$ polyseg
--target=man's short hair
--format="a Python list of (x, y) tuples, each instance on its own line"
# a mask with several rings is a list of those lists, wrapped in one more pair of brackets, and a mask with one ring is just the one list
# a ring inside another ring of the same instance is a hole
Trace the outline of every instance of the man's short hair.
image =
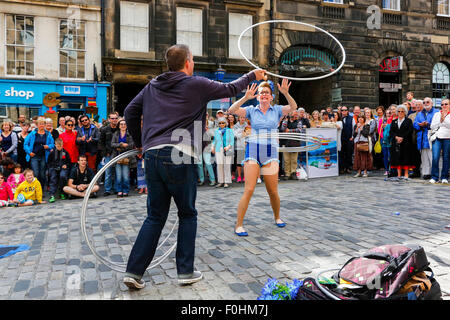
[(172, 46), (168, 48), (165, 54), (165, 60), (167, 65), (169, 69), (169, 71), (179, 71), (183, 69), (186, 61), (190, 58), (191, 54), (190, 50), (188, 46), (183, 44), (178, 44)]
[(85, 155), (79, 155), (78, 157), (78, 161), (82, 158), (86, 159), (87, 161), (87, 156)]
[(31, 169), (28, 168), (24, 170), (23, 175), (25, 176), (29, 173), (31, 172), (34, 176), (34, 171)]

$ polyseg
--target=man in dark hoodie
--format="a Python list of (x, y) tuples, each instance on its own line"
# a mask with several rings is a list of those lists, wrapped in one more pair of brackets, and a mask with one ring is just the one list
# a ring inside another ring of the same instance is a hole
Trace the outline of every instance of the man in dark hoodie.
[[(172, 196), (177, 206), (179, 222), (176, 255), (176, 261), (179, 284), (192, 284), (202, 279), (202, 273), (194, 270), (195, 241), (197, 226), (197, 212), (195, 205), (198, 178), (197, 173), (196, 154), (201, 154), (208, 101), (223, 98), (235, 96), (244, 89), (253, 81), (264, 80), (265, 70), (255, 70), (230, 83), (221, 83), (197, 76), (193, 76), (194, 66), (193, 56), (188, 46), (179, 44), (171, 47), (166, 51), (165, 57), (169, 70), (151, 81), (127, 106), (124, 113), (128, 129), (137, 147), (143, 150), (146, 172), (146, 180), (148, 188), (147, 211), (148, 215), (142, 226), (129, 257), (125, 276), (123, 281), (130, 289), (144, 289), (145, 283), (141, 278), (152, 260), (163, 228), (167, 218)], [(143, 116), (143, 125), (141, 130), (141, 116)]]

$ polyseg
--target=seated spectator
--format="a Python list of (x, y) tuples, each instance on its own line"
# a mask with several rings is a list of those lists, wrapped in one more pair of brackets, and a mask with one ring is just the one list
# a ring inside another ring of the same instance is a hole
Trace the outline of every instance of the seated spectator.
[(48, 165), (50, 196), (49, 202), (52, 203), (56, 201), (55, 196), (58, 192), (61, 200), (65, 200), (65, 196), (63, 192), (63, 187), (66, 186), (69, 169), (70, 171), (71, 161), (69, 153), (63, 147), (63, 141), (60, 137), (55, 140), (55, 148), (50, 154), (48, 158)]
[(11, 188), (14, 194), (17, 188), (21, 183), (25, 181), (25, 177), (22, 172), (22, 168), (20, 164), (15, 164), (14, 168), (14, 172), (9, 175), (7, 181)]
[(33, 170), (29, 169), (24, 170), (24, 175), (26, 180), (18, 186), (14, 195), (14, 203), (18, 204), (19, 207), (24, 206), (31, 206), (37, 203), (46, 203), (42, 199), (43, 193), (42, 189), (41, 184), (38, 179), (35, 178)]
[(14, 200), (14, 195), (9, 184), (5, 181), (4, 175), (0, 173), (0, 207), (7, 206)]
[[(78, 165), (72, 167), (71, 171), (69, 176), (68, 185), (63, 188), (63, 191), (70, 196), (78, 197), (82, 198), (86, 195), (86, 190), (91, 182), (94, 176), (93, 172), (87, 165), (87, 159), (85, 155), (80, 155), (78, 158)], [(93, 193), (93, 197), (96, 197), (96, 193), (99, 189), (99, 185), (95, 185), (92, 190)]]
[[(434, 183), (438, 182), (440, 177), (442, 183), (448, 183), (450, 148), (450, 99), (444, 99), (441, 103), (442, 108), (440, 112), (436, 112), (433, 117), (430, 128), (434, 134), (435, 137), (431, 137), (432, 143), (432, 166), (430, 183)], [(441, 151), (442, 151), (442, 168), (439, 178), (439, 163)]]

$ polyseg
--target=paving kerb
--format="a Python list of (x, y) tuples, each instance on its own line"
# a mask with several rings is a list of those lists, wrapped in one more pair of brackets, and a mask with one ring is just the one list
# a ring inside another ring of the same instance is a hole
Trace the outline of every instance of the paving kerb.
[[(196, 248), (196, 267), (204, 273), (204, 280), (192, 286), (182, 287), (177, 285), (174, 253), (158, 267), (145, 274), (146, 288), (140, 291), (129, 291), (121, 282), (122, 274), (111, 270), (95, 259), (84, 241), (79, 223), (82, 200), (59, 201), (30, 208), (1, 208), (2, 222), (0, 229), (3, 244), (29, 244), (31, 249), (0, 260), (0, 299), (7, 299), (256, 299), (265, 281), (272, 276), (283, 282), (314, 275), (323, 270), (339, 268), (350, 257), (378, 245), (396, 243), (417, 243), (424, 247), (436, 276), (444, 293), (444, 299), (450, 299), (450, 231), (444, 228), (450, 223), (450, 214), (445, 210), (448, 199), (443, 193), (450, 191), (450, 186), (429, 184), (417, 179), (406, 182), (384, 181), (384, 177), (355, 178), (343, 176), (335, 178), (311, 179), (307, 181), (280, 181), (281, 215), (288, 225), (282, 229), (275, 226), (269, 200), (263, 183), (257, 186), (245, 219), (245, 225), (250, 237), (238, 238), (233, 231), (237, 205), (243, 190), (243, 184), (235, 184), (229, 189), (219, 189), (203, 186), (198, 188), (197, 207), (199, 215)], [(146, 196), (136, 194), (127, 198), (103, 197), (90, 200), (87, 215), (87, 231), (98, 252), (115, 261), (126, 262), (129, 252), (146, 214)], [(168, 224), (172, 223), (176, 214), (176, 205), (172, 203)]]

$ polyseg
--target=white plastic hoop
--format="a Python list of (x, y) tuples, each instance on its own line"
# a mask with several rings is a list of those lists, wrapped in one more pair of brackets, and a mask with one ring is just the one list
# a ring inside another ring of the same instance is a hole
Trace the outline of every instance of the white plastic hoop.
[(339, 46), (343, 56), (342, 61), (338, 68), (332, 72), (328, 74), (316, 77), (306, 78), (300, 78), (284, 76), (277, 74), (272, 73), (268, 71), (266, 73), (275, 77), (287, 79), (297, 81), (311, 81), (323, 79), (331, 76), (335, 74), (340, 71), (340, 69), (344, 66), (346, 59), (346, 55), (345, 50), (341, 43), (334, 36), (328, 32), (316, 26), (306, 23), (298, 21), (286, 20), (269, 20), (254, 24), (246, 28), (240, 35), (238, 39), (238, 48), (240, 53), (245, 60), (256, 69), (261, 69), (260, 67), (253, 63), (246, 57), (241, 48), (241, 40), (243, 36), (248, 30), (252, 29), (257, 26), (265, 24), (274, 23), (291, 23), (298, 24), (310, 27), (320, 31), (324, 33), (333, 39)]
[[(87, 205), (89, 198), (91, 192), (95, 185), (97, 181), (106, 170), (108, 168), (116, 164), (120, 160), (128, 157), (137, 155), (139, 152), (136, 150), (131, 150), (120, 154), (107, 163), (94, 177), (88, 187), (82, 204), (80, 223), (81, 223), (81, 228), (85, 241), (93, 255), (111, 269), (118, 272), (125, 273), (126, 271), (126, 263), (116, 263), (107, 259), (99, 254), (89, 240), (86, 229), (86, 215)], [(163, 262), (173, 251), (176, 247), (177, 243), (175, 240), (175, 243), (164, 253), (159, 257), (153, 260), (146, 270), (149, 270), (157, 266)], [(166, 237), (159, 245), (156, 250), (162, 247), (172, 234), (177, 226), (178, 216), (174, 223), (172, 228), (169, 233)]]

